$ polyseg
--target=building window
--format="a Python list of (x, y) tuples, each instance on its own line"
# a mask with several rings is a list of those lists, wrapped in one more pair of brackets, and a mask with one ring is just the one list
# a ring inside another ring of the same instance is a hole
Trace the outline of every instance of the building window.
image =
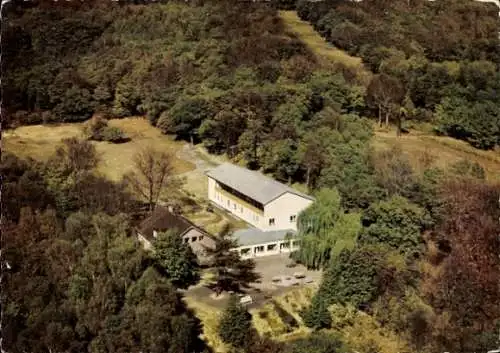
[(269, 226), (274, 226), (275, 224), (275, 219), (274, 218), (270, 218), (269, 221)]
[(254, 253), (257, 253), (264, 252), (264, 246), (258, 246), (254, 247)]
[(227, 200), (227, 204), (229, 208), (230, 206), (230, 200)]
[(192, 237), (191, 240), (193, 242), (195, 242), (197, 239), (197, 237)]
[(249, 254), (251, 249), (249, 248), (244, 248), (240, 250), (241, 255), (247, 255)]
[(286, 243), (281, 243), (280, 245), (280, 249), (289, 249), (290, 245), (289, 242), (284, 242)]
[(276, 250), (277, 246), (277, 244), (270, 244), (268, 245), (267, 246), (267, 251), (272, 251)]
[(296, 215), (291, 215), (290, 218), (290, 222), (292, 223), (296, 221)]
[(237, 208), (237, 206), (235, 202), (233, 205), (233, 209), (236, 210)]
[(301, 241), (299, 240), (295, 240), (297, 241), (293, 241), (292, 246), (295, 247), (299, 247), (301, 243)]
[(199, 241), (203, 240), (204, 236), (202, 235), (200, 235), (198, 239)]
[(184, 243), (188, 243), (189, 242), (189, 238), (184, 238), (183, 241), (184, 239)]

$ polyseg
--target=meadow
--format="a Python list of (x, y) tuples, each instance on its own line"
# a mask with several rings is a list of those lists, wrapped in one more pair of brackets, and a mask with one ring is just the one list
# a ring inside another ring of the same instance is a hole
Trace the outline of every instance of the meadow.
[[(151, 146), (159, 150), (166, 151), (172, 154), (175, 173), (182, 174), (194, 170), (195, 166), (192, 162), (178, 158), (176, 155), (185, 143), (175, 141), (172, 137), (162, 134), (160, 130), (155, 128), (144, 118), (133, 117), (121, 119), (111, 119), (108, 125), (119, 128), (131, 139), (126, 143), (116, 144), (105, 142), (93, 142), (100, 156), (98, 171), (113, 181), (120, 180), (122, 176), (131, 170), (133, 157), (142, 147)], [(66, 123), (54, 125), (39, 125), (23, 126), (3, 132), (2, 140), (4, 149), (20, 157), (29, 157), (41, 161), (48, 159), (62, 139), (73, 137), (83, 137), (83, 123)]]

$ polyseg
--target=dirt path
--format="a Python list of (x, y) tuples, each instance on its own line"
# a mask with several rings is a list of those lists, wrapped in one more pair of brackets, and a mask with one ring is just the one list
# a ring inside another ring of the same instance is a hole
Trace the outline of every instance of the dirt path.
[(187, 212), (185, 215), (189, 220), (213, 234), (219, 233), (227, 223), (231, 224), (234, 230), (247, 226), (244, 222), (233, 217), (229, 214), (221, 210), (216, 209), (210, 212), (204, 208), (208, 203), (207, 192), (208, 194), (208, 186), (206, 172), (228, 160), (223, 156), (210, 155), (203, 147), (184, 144), (176, 153), (176, 158), (193, 164), (196, 168), (178, 175), (185, 179), (185, 183), (183, 189), (188, 196), (195, 200), (203, 208), (194, 212)]
[(193, 146), (189, 144), (186, 144), (176, 152), (176, 157), (181, 160), (187, 161), (193, 164), (195, 167), (194, 169), (178, 175), (186, 179), (185, 190), (190, 194), (192, 194), (198, 198), (206, 198), (207, 192), (207, 182), (205, 174), (207, 171), (222, 163), (222, 159), (215, 156), (211, 156), (207, 152), (203, 151), (201, 147)]

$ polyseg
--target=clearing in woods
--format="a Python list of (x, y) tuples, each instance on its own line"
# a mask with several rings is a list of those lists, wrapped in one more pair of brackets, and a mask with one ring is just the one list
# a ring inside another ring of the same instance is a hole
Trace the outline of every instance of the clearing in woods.
[[(415, 170), (421, 170), (426, 163), (444, 168), (457, 161), (463, 159), (476, 162), (482, 166), (486, 173), (487, 180), (500, 183), (500, 150), (492, 151), (485, 151), (477, 149), (462, 141), (447, 137), (437, 136), (431, 132), (425, 132), (421, 130), (411, 130), (409, 134), (397, 137), (395, 128), (390, 131), (375, 128), (375, 137), (373, 143), (375, 150), (381, 150), (388, 149), (396, 145), (400, 146), (401, 150), (407, 154)], [(334, 64), (340, 64), (356, 70), (358, 77), (363, 79), (359, 82), (367, 83), (372, 74), (364, 67), (360, 58), (352, 56), (328, 43), (309, 23), (300, 19), (295, 11), (281, 11), (280, 15), (289, 31), (293, 33), (309, 47), (323, 65)]]
[[(228, 223), (235, 229), (244, 227), (245, 223), (236, 219), (223, 211), (217, 210), (209, 212), (205, 209), (208, 204), (206, 199), (207, 191), (207, 185), (205, 171), (224, 161), (224, 158), (210, 155), (200, 146), (192, 146), (188, 143), (174, 140), (172, 136), (165, 135), (158, 129), (150, 125), (147, 119), (135, 117), (133, 118), (115, 119), (109, 120), (109, 125), (120, 128), (131, 140), (127, 142), (118, 144), (92, 141), (100, 157), (98, 172), (112, 180), (118, 181), (125, 174), (133, 169), (133, 157), (142, 147), (151, 146), (162, 151), (167, 151), (172, 154), (175, 173), (186, 181), (183, 187), (184, 194), (190, 198), (200, 206), (193, 211), (187, 210), (186, 217), (209, 232), (216, 234)], [(21, 158), (32, 158), (39, 161), (45, 161), (52, 155), (63, 138), (83, 137), (82, 129), (84, 123), (65, 123), (54, 125), (36, 125), (19, 127), (13, 130), (4, 131), (2, 135), (2, 146), (4, 150), (12, 153)]]
[(308, 22), (301, 20), (298, 16), (296, 11), (280, 11), (279, 14), (288, 30), (295, 35), (314, 53), (320, 64), (327, 67), (333, 64), (340, 64), (355, 71), (359, 81), (367, 84), (371, 76), (371, 72), (364, 67), (361, 58), (352, 56), (328, 43)]
[(375, 150), (381, 150), (388, 149), (394, 146), (399, 146), (403, 152), (407, 154), (410, 162), (417, 171), (421, 171), (429, 166), (434, 166), (442, 168), (447, 168), (452, 164), (460, 160), (466, 160), (476, 162), (485, 170), (486, 180), (493, 182), (500, 182), (500, 149), (487, 151), (477, 149), (462, 141), (448, 137), (434, 135), (431, 133), (426, 133), (416, 130), (411, 130), (409, 134), (404, 135), (397, 137), (395, 130), (389, 131), (382, 131), (376, 129), (373, 144)]
[[(112, 180), (120, 180), (122, 176), (133, 168), (132, 157), (142, 148), (146, 146), (153, 146), (159, 150), (172, 152), (175, 172), (181, 174), (195, 169), (195, 165), (189, 161), (180, 159), (175, 156), (177, 151), (181, 149), (183, 144), (175, 141), (170, 137), (162, 134), (160, 130), (151, 126), (145, 118), (125, 118), (123, 119), (114, 119), (109, 121), (110, 126), (119, 127), (131, 140), (125, 143), (117, 144), (106, 142), (92, 142), (96, 148), (101, 160), (98, 167), (99, 172)], [(64, 123), (66, 124), (24, 126), (3, 132), (2, 141), (5, 150), (23, 158), (31, 157), (36, 160), (43, 161), (50, 157), (63, 138), (78, 137), (83, 137), (82, 131), (83, 123)]]

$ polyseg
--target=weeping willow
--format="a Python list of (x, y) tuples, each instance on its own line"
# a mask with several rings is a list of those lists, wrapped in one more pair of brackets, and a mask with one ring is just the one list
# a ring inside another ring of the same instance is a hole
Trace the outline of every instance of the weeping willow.
[(337, 190), (331, 189), (323, 189), (318, 192), (316, 200), (313, 204), (299, 215), (298, 224), (298, 236), (301, 241), (301, 247), (294, 255), (295, 260), (310, 268), (318, 269), (324, 267), (345, 248), (353, 248), (356, 242), (357, 237), (361, 229), (360, 215), (356, 213), (345, 213), (341, 205), (341, 199)]

